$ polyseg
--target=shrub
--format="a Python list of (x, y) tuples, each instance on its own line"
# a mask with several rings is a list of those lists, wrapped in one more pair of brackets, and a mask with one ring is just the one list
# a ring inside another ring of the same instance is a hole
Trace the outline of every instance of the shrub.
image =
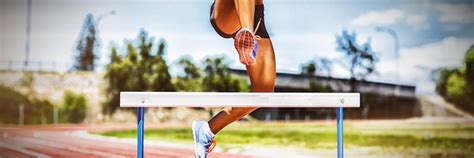
[(20, 116), (20, 110), (19, 106), (23, 105), (24, 124), (37, 124), (42, 123), (40, 124), (52, 123), (52, 116), (53, 104), (47, 100), (43, 100), (36, 98), (32, 96), (29, 97), (9, 87), (4, 86), (0, 84), (0, 110), (2, 113), (0, 116), (0, 124), (18, 124)]
[(440, 69), (436, 81), (436, 90), (438, 94), (442, 96), (447, 100), (453, 103), (462, 109), (474, 114), (474, 44), (466, 53), (464, 61), (464, 65), (462, 67), (450, 69), (446, 68)]
[(59, 110), (59, 119), (61, 123), (81, 123), (85, 118), (87, 113), (87, 109), (88, 107), (86, 97), (82, 95), (74, 93), (75, 92), (69, 91), (65, 91), (64, 93), (63, 102)]

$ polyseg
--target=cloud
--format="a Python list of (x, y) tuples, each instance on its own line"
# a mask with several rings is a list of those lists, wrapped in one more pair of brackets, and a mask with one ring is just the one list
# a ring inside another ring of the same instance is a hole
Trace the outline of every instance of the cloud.
[(373, 25), (380, 26), (386, 26), (391, 25), (401, 20), (405, 17), (405, 13), (403, 11), (396, 9), (388, 9), (390, 10), (378, 11), (371, 11), (365, 14), (361, 15), (355, 19), (353, 20), (351, 24), (357, 26), (369, 26)]
[(442, 25), (442, 28), (447, 31), (457, 31), (461, 29), (462, 27), (460, 25), (452, 24), (444, 24), (446, 25)]
[[(442, 67), (452, 67), (461, 66), (464, 55), (467, 50), (474, 42), (474, 38), (467, 38), (447, 37), (439, 41), (432, 43), (425, 44), (420, 46), (407, 48), (402, 48), (400, 51), (400, 75), (402, 83), (409, 83), (417, 86), (417, 92), (423, 94), (434, 94), (435, 83), (430, 78), (430, 71)], [(376, 67), (383, 69), (378, 69), (380, 74), (379, 78), (374, 79), (387, 80), (396, 76), (396, 58), (384, 55)]]
[[(294, 33), (288, 34), (280, 34), (272, 37), (272, 41), (274, 45), (275, 50), (275, 54), (277, 62), (277, 70), (283, 72), (289, 72), (300, 73), (300, 64), (307, 62), (307, 61), (322, 57), (332, 59), (336, 59), (341, 57), (342, 53), (336, 52), (335, 34), (326, 32), (313, 32), (315, 33), (295, 34)], [(345, 74), (345, 72), (339, 73), (337, 72), (333, 75), (338, 76), (342, 76), (339, 74)]]
[(405, 20), (406, 24), (407, 24), (415, 28), (416, 29), (426, 29), (430, 28), (430, 26), (427, 22), (428, 17), (426, 15), (422, 15), (421, 14), (417, 15), (407, 15)]
[(445, 67), (460, 66), (464, 57), (465, 53), (470, 46), (470, 45), (474, 44), (474, 39), (468, 38), (447, 37), (438, 42), (431, 43), (417, 47), (408, 48), (406, 49), (402, 49), (401, 52), (402, 58), (409, 63), (413, 64), (413, 66), (419, 65), (420, 66), (425, 66), (431, 68)]
[[(447, 37), (438, 41), (413, 47), (402, 47), (400, 51), (399, 72), (400, 70), (400, 80), (402, 84), (416, 85), (418, 94), (435, 94), (435, 84), (431, 79), (431, 70), (443, 67), (452, 67), (462, 65), (462, 61), (465, 53), (470, 46), (474, 43), (474, 38)], [(298, 73), (300, 64), (312, 59), (323, 57), (328, 58), (334, 62), (332, 67), (333, 77), (348, 78), (348, 70), (341, 66), (337, 61), (344, 59), (344, 55), (335, 50), (335, 35), (330, 33), (322, 32), (318, 33), (298, 34), (281, 34), (272, 38), (275, 45), (277, 63), (277, 69), (281, 72), (291, 72)], [(397, 60), (393, 52), (394, 48), (393, 38), (389, 34), (378, 33), (378, 34), (359, 32), (358, 37), (358, 42), (363, 42), (371, 35), (373, 50), (380, 54), (380, 59), (377, 65), (378, 76), (375, 75), (368, 78), (368, 80), (392, 83), (397, 83), (397, 71), (396, 66)]]
[(397, 9), (387, 9), (389, 10), (377, 11), (370, 11), (366, 13), (359, 16), (352, 21), (351, 24), (355, 26), (360, 26), (364, 27), (369, 26), (387, 26), (392, 25), (398, 23), (404, 23), (412, 27), (417, 30), (430, 28), (430, 26), (428, 22), (428, 18), (426, 15), (422, 14), (409, 14), (401, 10)]
[(407, 16), (406, 19), (406, 23), (408, 24), (417, 25), (415, 24), (420, 24), (426, 22), (427, 18), (427, 16), (423, 15), (409, 15), (411, 16)]
[(442, 14), (439, 17), (438, 21), (444, 23), (474, 23), (474, 5), (464, 4), (440, 4), (436, 6), (434, 8)]

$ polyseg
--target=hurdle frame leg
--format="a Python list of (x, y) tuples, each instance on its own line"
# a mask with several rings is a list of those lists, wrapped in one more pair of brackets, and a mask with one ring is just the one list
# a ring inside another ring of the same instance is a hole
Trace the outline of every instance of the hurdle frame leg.
[(343, 158), (344, 154), (343, 149), (344, 148), (343, 145), (343, 107), (338, 107), (337, 110), (337, 157), (339, 158)]
[(144, 150), (144, 107), (138, 107), (137, 110), (137, 158), (143, 158)]

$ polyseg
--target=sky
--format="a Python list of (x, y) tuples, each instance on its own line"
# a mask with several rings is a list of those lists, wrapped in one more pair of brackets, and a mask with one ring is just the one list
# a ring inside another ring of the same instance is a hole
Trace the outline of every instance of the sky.
[[(282, 72), (299, 73), (301, 65), (313, 59), (327, 58), (336, 63), (344, 58), (344, 54), (336, 50), (336, 35), (341, 33), (343, 29), (356, 32), (360, 43), (370, 40), (373, 50), (380, 57), (376, 67), (377, 74), (367, 78), (371, 81), (408, 84), (416, 86), (417, 94), (435, 94), (434, 83), (431, 78), (431, 71), (443, 67), (454, 67), (461, 66), (464, 55), (468, 48), (474, 44), (474, 1), (464, 0), (442, 1), (438, 0), (272, 0), (265, 0), (265, 21), (273, 43), (276, 55), (277, 71)], [(243, 69), (243, 65), (240, 64), (231, 39), (224, 39), (217, 35), (209, 23), (209, 10), (213, 0), (45, 0), (32, 0), (30, 61), (42, 61), (44, 67), (51, 66), (53, 62), (58, 67), (64, 67), (73, 63), (80, 30), (85, 17), (89, 12), (96, 18), (113, 10), (117, 14), (104, 16), (98, 23), (99, 36), (101, 42), (99, 64), (104, 65), (108, 63), (111, 47), (115, 46), (121, 48), (125, 40), (134, 40), (141, 29), (146, 30), (155, 40), (164, 39), (167, 45), (166, 60), (173, 65), (180, 57), (189, 56), (199, 63), (204, 57), (226, 55), (232, 62), (231, 67)], [(7, 61), (21, 62), (25, 59), (26, 20), (27, 0), (0, 0), (0, 66), (5, 67)], [(378, 26), (394, 30), (399, 39), (400, 48), (398, 61), (400, 65), (398, 72), (396, 67), (395, 42), (393, 36), (386, 32), (375, 31)], [(332, 77), (349, 78), (349, 72), (340, 64), (332, 64)], [(172, 67), (172, 73), (178, 73), (177, 67)], [(398, 81), (397, 74), (401, 77)]]

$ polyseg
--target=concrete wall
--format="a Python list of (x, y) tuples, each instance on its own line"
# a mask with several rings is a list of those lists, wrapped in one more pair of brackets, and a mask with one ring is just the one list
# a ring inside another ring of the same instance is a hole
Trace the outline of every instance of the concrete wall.
[[(40, 98), (49, 100), (56, 105), (60, 105), (63, 100), (63, 93), (67, 90), (84, 95), (86, 97), (90, 107), (84, 123), (108, 123), (112, 122), (119, 123), (136, 123), (135, 115), (132, 112), (120, 109), (110, 117), (105, 117), (101, 112), (101, 104), (104, 100), (104, 93), (105, 84), (102, 73), (90, 72), (66, 72), (62, 73), (52, 72), (33, 72), (34, 83), (33, 88), (35, 92), (35, 96)], [(209, 112), (203, 109), (185, 108), (151, 108), (146, 110), (145, 119), (147, 123), (174, 122), (192, 122), (192, 120), (205, 119), (209, 118)], [(25, 94), (27, 90), (21, 87), (21, 82), (24, 75), (22, 71), (0, 71), (0, 84), (11, 87)]]
[[(32, 74), (34, 79), (33, 88), (36, 97), (49, 100), (56, 105), (60, 105), (62, 101), (64, 91), (68, 90), (84, 95), (87, 99), (88, 103), (90, 106), (88, 115), (85, 122), (94, 122), (98, 120), (102, 120), (102, 116), (100, 112), (101, 93), (101, 89), (103, 86), (102, 74), (98, 73), (82, 72), (61, 73), (43, 72), (34, 72)], [(21, 83), (24, 73), (20, 71), (0, 71), (0, 84), (12, 87), (21, 92), (26, 93), (26, 89), (21, 87)]]

